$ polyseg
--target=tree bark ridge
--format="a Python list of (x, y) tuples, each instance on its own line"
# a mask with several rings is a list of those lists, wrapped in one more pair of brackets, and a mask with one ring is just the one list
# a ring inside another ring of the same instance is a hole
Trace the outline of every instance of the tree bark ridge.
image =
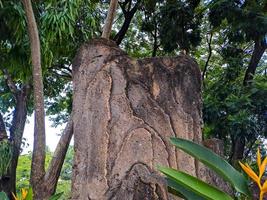
[(72, 182), (72, 199), (90, 200), (97, 199), (111, 199), (116, 200), (127, 199), (176, 199), (167, 193), (165, 182), (156, 168), (157, 164), (180, 169), (194, 175), (198, 175), (196, 161), (191, 157), (177, 150), (169, 141), (169, 137), (180, 137), (201, 142), (201, 100), (200, 96), (201, 86), (201, 76), (197, 65), (190, 57), (183, 55), (173, 58), (151, 58), (140, 60), (131, 59), (111, 41), (103, 39), (98, 39), (84, 45), (80, 49), (73, 63), (73, 74), (74, 92), (73, 107), (74, 145), (75, 153)]

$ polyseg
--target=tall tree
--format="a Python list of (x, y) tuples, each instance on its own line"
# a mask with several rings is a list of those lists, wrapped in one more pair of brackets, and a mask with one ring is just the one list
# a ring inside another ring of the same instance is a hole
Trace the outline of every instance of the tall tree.
[[(243, 85), (246, 86), (252, 83), (252, 81), (259, 63), (267, 47), (267, 43), (266, 36), (267, 32), (266, 9), (266, 1), (262, 0), (244, 1), (227, 1), (225, 0), (221, 1), (217, 1), (213, 2), (214, 4), (210, 7), (209, 16), (210, 21), (214, 28), (223, 28), (225, 36), (224, 41), (224, 48), (222, 49), (233, 51), (236, 53), (235, 50), (239, 51), (240, 49), (236, 47), (245, 43), (253, 42), (253, 52), (249, 62), (246, 67), (245, 75), (243, 78)], [(244, 134), (239, 134), (232, 138), (232, 148), (234, 149), (232, 157), (232, 162), (236, 162), (236, 160), (243, 158), (245, 150), (245, 144), (247, 139)], [(239, 54), (234, 54), (230, 56), (232, 57), (234, 55), (239, 55)], [(245, 64), (243, 62), (242, 66)], [(237, 67), (240, 65), (236, 65)]]
[(256, 71), (256, 69), (264, 53), (267, 48), (267, 41), (266, 37), (267, 31), (266, 12), (267, 13), (265, 0), (239, 1), (233, 1), (235, 0), (227, 1), (226, 0), (220, 1), (219, 0), (214, 2), (214, 4), (211, 8), (209, 14), (210, 19), (211, 23), (214, 27), (218, 27), (226, 22), (228, 26), (226, 30), (227, 34), (227, 41), (234, 43), (239, 43), (252, 41), (254, 43), (253, 52), (248, 65), (246, 71), (243, 81), (244, 85), (246, 85), (252, 81)]
[(43, 180), (45, 173), (45, 168), (44, 170), (45, 162), (45, 118), (44, 103), (43, 82), (43, 78), (42, 74), (41, 61), (40, 42), (38, 30), (32, 7), (31, 0), (23, 0), (26, 16), (28, 27), (28, 33), (30, 41), (31, 50), (32, 70), (33, 84), (34, 106), (35, 113), (34, 132), (34, 141), (32, 162), (31, 171), (31, 184), (33, 188), (35, 198), (38, 199), (38, 195), (39, 195), (42, 189), (41, 183)]

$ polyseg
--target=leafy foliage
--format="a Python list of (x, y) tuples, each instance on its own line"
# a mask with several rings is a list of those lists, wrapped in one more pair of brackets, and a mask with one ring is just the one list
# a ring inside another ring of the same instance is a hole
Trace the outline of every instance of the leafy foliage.
[(5, 139), (0, 141), (0, 178), (4, 175), (5, 175), (9, 166), (11, 162), (12, 156), (12, 146), (10, 142), (7, 140)]
[[(248, 188), (248, 183), (246, 179), (226, 161), (215, 153), (208, 149), (191, 141), (179, 138), (171, 138), (171, 142), (178, 148), (184, 151), (199, 160), (203, 163), (208, 167), (212, 169), (219, 175), (227, 181), (234, 187), (236, 191), (250, 197), (251, 194)], [(197, 178), (183, 172), (174, 169), (163, 167), (159, 167), (160, 171), (166, 175), (169, 187), (176, 191), (178, 195), (183, 197), (187, 199), (208, 199), (212, 200), (215, 199), (222, 200), (227, 199), (231, 200), (233, 198), (224, 192), (215, 187), (208, 184)]]
[[(65, 200), (63, 199), (68, 199), (70, 192), (70, 187), (71, 183), (70, 182), (72, 170), (72, 164), (74, 149), (73, 151), (73, 146), (70, 146), (66, 156), (65, 161), (63, 165), (59, 181), (57, 187), (57, 189), (56, 193), (59, 194), (63, 192), (63, 193), (64, 194), (60, 195), (60, 199)], [(29, 185), (30, 176), (31, 156), (31, 154), (24, 154), (26, 155), (21, 155), (19, 158), (17, 170), (17, 184), (18, 192), (19, 192), (21, 188), (29, 188), (30, 184)], [(52, 158), (53, 153), (47, 148), (46, 153), (46, 166), (47, 168), (49, 163)]]

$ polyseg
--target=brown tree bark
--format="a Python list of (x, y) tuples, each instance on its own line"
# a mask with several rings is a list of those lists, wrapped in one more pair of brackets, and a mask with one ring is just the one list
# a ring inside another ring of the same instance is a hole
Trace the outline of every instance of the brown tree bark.
[(116, 11), (118, 3), (118, 0), (110, 0), (110, 4), (106, 20), (105, 21), (104, 28), (103, 26), (102, 38), (104, 38), (109, 39), (111, 32), (112, 28), (112, 24), (115, 16), (116, 15)]
[(58, 143), (52, 159), (49, 166), (44, 178), (43, 189), (43, 199), (47, 199), (53, 195), (55, 193), (58, 181), (60, 174), (64, 161), (73, 133), (73, 125), (72, 118), (71, 116)]
[(201, 142), (201, 75), (197, 65), (188, 55), (183, 55), (173, 58), (151, 58), (140, 60), (131, 59), (111, 41), (101, 39), (90, 42), (81, 47), (73, 63), (73, 79), (74, 89), (73, 110), (74, 144), (75, 151), (72, 182), (72, 199), (90, 200), (101, 199), (133, 200), (176, 199), (167, 192), (165, 182), (155, 166), (159, 165), (167, 166), (180, 169), (193, 175), (199, 175), (198, 163), (191, 157), (176, 149), (169, 141), (169, 137), (180, 137)]
[(31, 172), (31, 183), (33, 190), (35, 199), (41, 199), (39, 196), (41, 195), (42, 187), (41, 183), (42, 183), (45, 173), (45, 139), (45, 118), (44, 103), (43, 88), (43, 84), (41, 64), (41, 60), (40, 43), (38, 30), (37, 26), (32, 7), (31, 0), (22, 0), (26, 14), (28, 33), (30, 41), (31, 51), (32, 68), (33, 84), (34, 106), (35, 115), (34, 132), (34, 140), (32, 161)]

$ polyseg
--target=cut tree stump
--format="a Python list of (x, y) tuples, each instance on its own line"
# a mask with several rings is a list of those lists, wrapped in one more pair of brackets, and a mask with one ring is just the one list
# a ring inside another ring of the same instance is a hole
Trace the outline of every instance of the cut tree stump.
[(81, 47), (73, 62), (73, 77), (74, 93), (73, 100), (74, 146), (75, 152), (72, 182), (72, 200), (104, 200), (108, 199), (117, 200), (153, 200), (160, 199), (165, 200), (178, 199), (167, 192), (164, 179), (157, 169), (157, 165), (167, 166), (185, 171), (198, 177), (198, 163), (191, 157), (176, 149), (169, 141), (169, 137), (180, 137), (201, 143), (201, 74), (196, 62), (191, 58), (185, 55), (174, 57), (149, 58), (138, 60), (131, 58), (111, 41), (103, 39), (95, 39)]

